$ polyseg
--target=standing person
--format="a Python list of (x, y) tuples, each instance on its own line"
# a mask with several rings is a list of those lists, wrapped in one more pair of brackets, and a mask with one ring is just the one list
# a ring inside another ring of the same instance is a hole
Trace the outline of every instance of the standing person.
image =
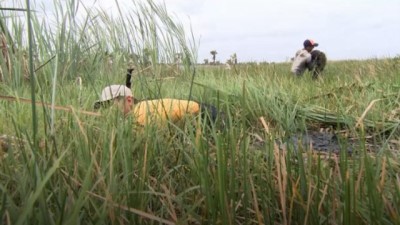
[(318, 43), (317, 43), (310, 39), (306, 39), (303, 44), (304, 48), (300, 50), (297, 51), (292, 64), (291, 71), (294, 75), (299, 76), (300, 76), (304, 73), (307, 68), (311, 70), (312, 66), (312, 57), (311, 53), (314, 48), (318, 46)]

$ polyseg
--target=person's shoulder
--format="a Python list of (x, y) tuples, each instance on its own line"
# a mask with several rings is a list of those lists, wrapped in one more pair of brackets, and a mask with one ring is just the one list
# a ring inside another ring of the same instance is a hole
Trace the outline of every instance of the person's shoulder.
[(148, 100), (143, 100), (137, 103), (137, 105), (152, 104), (157, 103), (162, 101), (164, 99), (146, 99)]
[(176, 104), (181, 100), (169, 98), (160, 98), (158, 99), (154, 99), (141, 101), (134, 105), (134, 108), (137, 110), (150, 107), (150, 108), (155, 107), (166, 107), (166, 106), (170, 107), (170, 105), (175, 104)]
[(297, 51), (296, 54), (297, 55), (306, 55), (310, 53), (305, 49), (301, 49)]
[(304, 49), (301, 49), (296, 52), (296, 57), (306, 58), (307, 57), (311, 56), (311, 55), (308, 51)]

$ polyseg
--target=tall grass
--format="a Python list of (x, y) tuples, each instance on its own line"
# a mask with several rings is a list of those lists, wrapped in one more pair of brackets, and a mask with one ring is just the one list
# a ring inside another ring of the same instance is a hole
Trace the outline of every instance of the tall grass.
[[(400, 103), (398, 59), (329, 62), (322, 79), (313, 82), (310, 75), (299, 78), (291, 77), (288, 64), (242, 64), (229, 71), (218, 67), (194, 67), (196, 47), (186, 35), (182, 26), (169, 15), (162, 4), (132, 2), (131, 14), (123, 14), (124, 6), (119, 5), (120, 14), (113, 18), (104, 11), (82, 6), (80, 2), (70, 1), (65, 4), (56, 1), (54, 24), (42, 23), (38, 11), (31, 11), (32, 35), (35, 41), (34, 46), (26, 44), (27, 31), (24, 27), (25, 14), (15, 10), (2, 10), (0, 19), (7, 46), (1, 59), (2, 79), (0, 86), (0, 95), (28, 98), (57, 105), (70, 106), (69, 112), (44, 107), (36, 107), (37, 115), (32, 115), (32, 106), (21, 101), (12, 102), (0, 100), (1, 114), (0, 214), (3, 224), (294, 224), (399, 224), (400, 218), (399, 136), (399, 111)], [(173, 97), (186, 99), (191, 98), (214, 104), (224, 111), (226, 126), (221, 131), (202, 122), (193, 127), (191, 122), (181, 126), (135, 128), (132, 118), (123, 118), (115, 110), (103, 111), (100, 117), (83, 114), (80, 110), (91, 110), (103, 85), (125, 82), (126, 68), (136, 67), (132, 89), (137, 98)], [(338, 134), (341, 150), (339, 154), (315, 151), (312, 146), (291, 144), (279, 145), (287, 137), (322, 127), (329, 128)], [(171, 66), (176, 53), (183, 53), (184, 71)], [(346, 149), (355, 142), (357, 149), (349, 156)], [(75, 79), (79, 76), (83, 81), (82, 89), (76, 87)], [(24, 69), (24, 60), (35, 68)], [(35, 57), (28, 59), (21, 51), (34, 51), (26, 55)], [(369, 145), (372, 141), (376, 145), (371, 153)], [(83, 10), (85, 16), (78, 17), (78, 10)], [(345, 130), (348, 137), (339, 135)]]

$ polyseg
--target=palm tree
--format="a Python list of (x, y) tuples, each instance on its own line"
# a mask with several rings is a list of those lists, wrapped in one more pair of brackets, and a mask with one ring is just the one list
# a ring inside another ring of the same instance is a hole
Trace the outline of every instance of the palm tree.
[(216, 54), (218, 54), (216, 50), (213, 50), (209, 53), (212, 55), (213, 63), (214, 64), (215, 64), (216, 56)]

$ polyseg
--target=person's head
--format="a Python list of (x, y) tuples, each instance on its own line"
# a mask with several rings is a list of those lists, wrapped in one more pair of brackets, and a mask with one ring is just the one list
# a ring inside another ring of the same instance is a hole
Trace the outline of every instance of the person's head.
[(124, 115), (128, 114), (131, 110), (133, 105), (133, 96), (132, 92), (129, 88), (124, 85), (111, 85), (106, 87), (102, 90), (100, 98), (95, 104), (94, 109), (98, 109), (102, 106), (107, 106), (111, 104), (116, 105), (124, 114)]
[(314, 48), (315, 47), (319, 46), (317, 45), (319, 44), (310, 39), (306, 39), (303, 43), (304, 49), (305, 49), (309, 52), (311, 52)]

